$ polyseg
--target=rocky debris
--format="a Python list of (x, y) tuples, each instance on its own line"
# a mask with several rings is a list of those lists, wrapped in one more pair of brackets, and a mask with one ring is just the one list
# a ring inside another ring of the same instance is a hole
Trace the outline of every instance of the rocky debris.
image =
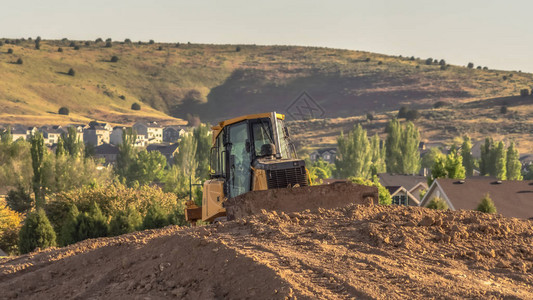
[(255, 215), (234, 221), (193, 228), (168, 227), (160, 230), (150, 230), (116, 237), (87, 240), (64, 248), (47, 249), (21, 256), (0, 259), (0, 282), (1, 298), (38, 298), (197, 299), (318, 299), (360, 298), (391, 299), (422, 298), (533, 298), (533, 222), (470, 211), (436, 211), (417, 207), (383, 206), (369, 204), (288, 213), (264, 210)]

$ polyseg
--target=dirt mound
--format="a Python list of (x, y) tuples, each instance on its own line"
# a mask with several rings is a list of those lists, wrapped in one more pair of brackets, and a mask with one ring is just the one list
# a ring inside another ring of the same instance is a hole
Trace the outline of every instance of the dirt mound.
[(334, 299), (355, 297), (384, 299), (429, 298), (533, 298), (533, 222), (473, 212), (442, 212), (413, 207), (361, 205), (350, 205), (336, 209), (288, 213), (265, 212), (239, 220), (205, 227), (191, 228), (170, 227), (111, 238), (89, 240), (64, 248), (47, 250), (0, 261), (0, 298), (90, 298), (157, 299), (173, 297), (191, 299), (288, 299), (293, 298)]

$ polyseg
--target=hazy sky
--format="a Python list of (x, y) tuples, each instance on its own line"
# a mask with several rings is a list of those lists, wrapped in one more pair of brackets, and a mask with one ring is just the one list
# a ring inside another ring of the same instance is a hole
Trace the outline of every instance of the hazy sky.
[(297, 1), (192, 0), (188, 1), (170, 0), (141, 1), (137, 0), (0, 0), (0, 36), (12, 38), (40, 36), (44, 38), (94, 39), (98, 37), (120, 40), (129, 38), (134, 41), (151, 39), (168, 42), (189, 42), (224, 44), (283, 44), (340, 48), (408, 56), (442, 58), (453, 64), (465, 65), (469, 62), (491, 68), (533, 72), (533, 0), (451, 0), (443, 1), (421, 0), (393, 0)]

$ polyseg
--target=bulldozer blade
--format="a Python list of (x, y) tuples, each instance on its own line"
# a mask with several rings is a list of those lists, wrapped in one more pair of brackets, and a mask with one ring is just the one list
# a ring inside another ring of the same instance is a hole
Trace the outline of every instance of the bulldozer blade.
[(301, 211), (308, 209), (315, 210), (319, 208), (330, 209), (345, 206), (352, 203), (361, 204), (377, 204), (379, 200), (378, 195), (378, 191), (376, 187), (367, 186), (350, 183), (335, 183), (333, 184), (290, 188), (284, 189), (274, 189), (249, 192), (227, 200), (224, 204), (228, 220), (233, 220), (242, 218), (246, 216), (259, 213), (263, 210), (289, 213)]

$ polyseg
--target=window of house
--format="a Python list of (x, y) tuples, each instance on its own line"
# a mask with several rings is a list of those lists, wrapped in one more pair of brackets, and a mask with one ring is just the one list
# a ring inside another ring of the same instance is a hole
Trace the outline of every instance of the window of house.
[(392, 197), (392, 204), (401, 205), (408, 205), (407, 200), (407, 196), (405, 195), (396, 195)]

